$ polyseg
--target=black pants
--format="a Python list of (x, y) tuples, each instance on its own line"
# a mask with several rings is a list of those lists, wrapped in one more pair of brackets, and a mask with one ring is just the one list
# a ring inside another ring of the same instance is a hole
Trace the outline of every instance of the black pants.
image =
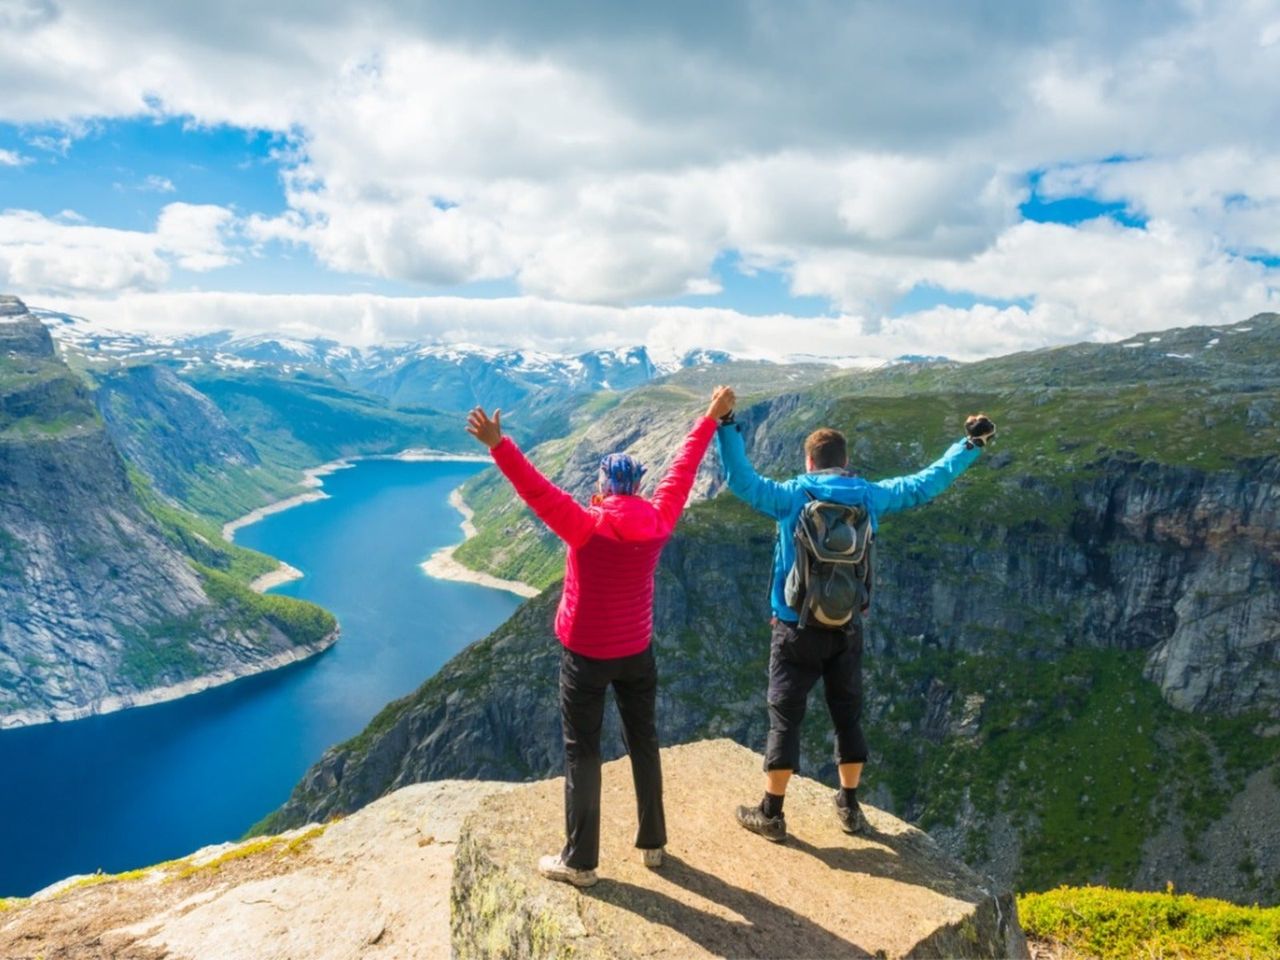
[(657, 849), (667, 844), (659, 750), (655, 721), (657, 676), (652, 647), (637, 655), (615, 659), (595, 659), (564, 649), (560, 669), (560, 702), (565, 750), (565, 796), (566, 844), (562, 852), (562, 862), (577, 869), (594, 869), (598, 864), (600, 830), (601, 764), (600, 746), (606, 689), (612, 684), (622, 723), (624, 744), (630, 757), (637, 802), (639, 824), (635, 846), (644, 849)]
[(766, 743), (765, 770), (799, 770), (801, 729), (809, 693), (820, 677), (823, 681), (825, 698), (835, 730), (836, 744), (835, 760), (838, 764), (866, 762), (867, 748), (861, 725), (863, 691), (861, 667), (863, 639), (860, 618), (856, 617), (848, 627), (834, 629), (807, 625), (802, 631), (794, 624), (777, 620), (772, 629), (768, 687), (769, 731)]

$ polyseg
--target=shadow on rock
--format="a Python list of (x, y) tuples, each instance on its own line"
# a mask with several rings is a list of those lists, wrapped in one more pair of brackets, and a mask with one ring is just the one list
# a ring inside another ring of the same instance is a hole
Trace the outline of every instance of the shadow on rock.
[(714, 955), (741, 956), (818, 956), (873, 957), (871, 952), (838, 936), (810, 920), (759, 895), (730, 884), (669, 854), (663, 867), (653, 875), (739, 916), (741, 920), (728, 919), (659, 891), (620, 881), (612, 881), (581, 891), (586, 896), (632, 912), (653, 923), (661, 924), (692, 940)]

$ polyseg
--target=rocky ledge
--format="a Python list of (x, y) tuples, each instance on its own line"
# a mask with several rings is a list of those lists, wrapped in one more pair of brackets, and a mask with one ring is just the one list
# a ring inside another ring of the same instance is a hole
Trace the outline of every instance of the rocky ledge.
[(808, 779), (795, 778), (786, 803), (791, 839), (777, 846), (742, 831), (731, 820), (732, 805), (756, 791), (760, 757), (726, 740), (669, 748), (663, 755), (671, 836), (666, 864), (648, 871), (633, 848), (634, 806), (628, 760), (604, 766), (601, 882), (585, 891), (546, 881), (533, 871), (538, 855), (558, 849), (561, 839), (563, 779), (516, 785), (475, 781), (441, 781), (404, 787), (340, 821), (206, 850), (145, 870), (68, 879), (25, 901), (0, 900), (0, 956), (14, 960), (139, 957), (151, 960), (220, 960), (482, 958), (619, 957), (1026, 957), (1012, 894), (992, 891), (984, 880), (943, 853), (926, 835), (885, 813), (867, 809), (873, 832), (862, 838), (843, 835), (831, 814), (831, 791)]
[(925, 833), (879, 810), (866, 809), (872, 830), (865, 836), (846, 836), (831, 811), (833, 791), (810, 779), (795, 778), (787, 796), (788, 841), (776, 845), (741, 830), (732, 820), (732, 806), (757, 794), (761, 758), (728, 740), (714, 740), (666, 749), (663, 760), (670, 839), (664, 866), (647, 870), (633, 846), (635, 815), (629, 762), (625, 759), (604, 765), (600, 883), (583, 890), (542, 880), (533, 869), (539, 855), (557, 851), (561, 843), (563, 780), (541, 781), (486, 799), (464, 824), (456, 854), (452, 899), (452, 943), (457, 957), (575, 958), (818, 957), (1027, 957), (1012, 893), (992, 890), (984, 879), (943, 853)]
[(351, 960), (413, 960), (449, 957), (449, 899), (454, 848), (461, 823), (481, 799), (511, 786), (483, 781), (439, 781), (404, 788), (339, 821), (323, 826), (311, 825), (276, 836), (207, 848), (175, 861), (130, 873), (69, 878), (24, 901), (0, 900), (0, 956), (8, 960), (109, 960)]
[(54, 358), (55, 350), (50, 333), (43, 323), (30, 313), (24, 303), (18, 298), (11, 295), (0, 295), (0, 356), (16, 354), (46, 358)]

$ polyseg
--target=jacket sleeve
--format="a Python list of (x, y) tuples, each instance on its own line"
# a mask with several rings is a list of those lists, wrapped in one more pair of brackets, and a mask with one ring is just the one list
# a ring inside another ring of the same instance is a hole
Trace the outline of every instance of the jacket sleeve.
[(579, 546), (589, 538), (595, 527), (594, 519), (589, 511), (574, 500), (570, 494), (555, 485), (532, 464), (509, 437), (505, 437), (490, 451), (495, 463), (511, 483), (518, 495), (553, 532), (571, 546)]
[(794, 498), (794, 489), (785, 483), (762, 477), (756, 472), (746, 456), (744, 440), (736, 424), (727, 424), (717, 430), (717, 445), (729, 489), (756, 510), (780, 521), (786, 518), (790, 511)]
[(951, 445), (941, 458), (917, 473), (878, 481), (871, 484), (871, 492), (873, 503), (878, 514), (883, 515), (925, 504), (948, 488), (954, 480), (978, 458), (981, 452), (979, 448), (966, 449), (965, 440), (959, 440)]
[(651, 501), (668, 530), (674, 528), (686, 504), (700, 465), (716, 429), (716, 421), (708, 417), (701, 417), (687, 436), (681, 449), (658, 485)]

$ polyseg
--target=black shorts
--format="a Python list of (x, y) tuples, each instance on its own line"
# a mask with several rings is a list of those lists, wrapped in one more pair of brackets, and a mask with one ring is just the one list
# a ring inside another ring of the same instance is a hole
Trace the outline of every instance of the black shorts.
[(836, 629), (813, 626), (799, 629), (797, 624), (775, 619), (771, 637), (768, 686), (769, 732), (766, 743), (765, 770), (799, 770), (801, 728), (810, 691), (820, 678), (823, 682), (825, 698), (835, 731), (835, 759), (837, 763), (864, 763), (867, 758), (867, 747), (861, 726), (863, 692), (861, 666), (863, 645), (861, 618), (857, 617), (846, 627)]

